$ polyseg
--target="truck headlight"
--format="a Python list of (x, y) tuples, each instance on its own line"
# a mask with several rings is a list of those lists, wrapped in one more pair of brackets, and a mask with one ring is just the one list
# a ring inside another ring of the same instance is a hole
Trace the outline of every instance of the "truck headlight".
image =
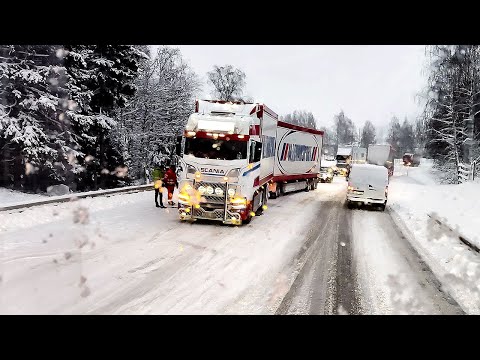
[(217, 187), (216, 189), (215, 187), (215, 193), (216, 195), (221, 196), (223, 195), (223, 190), (221, 188)]
[(209, 186), (207, 186), (206, 190), (207, 194), (211, 195), (212, 193), (213, 195), (214, 191), (213, 187)]
[(237, 197), (232, 199), (231, 200), (232, 205), (237, 206), (246, 206), (247, 202), (246, 198)]
[(233, 188), (229, 188), (228, 191), (228, 195), (232, 197), (235, 195), (235, 189)]
[(206, 188), (204, 186), (200, 186), (198, 189), (198, 192), (203, 195), (206, 191)]

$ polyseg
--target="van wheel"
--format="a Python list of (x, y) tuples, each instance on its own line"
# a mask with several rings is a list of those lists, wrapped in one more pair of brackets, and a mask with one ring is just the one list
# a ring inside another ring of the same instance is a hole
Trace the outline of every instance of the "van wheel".
[(380, 211), (385, 211), (386, 208), (386, 204), (382, 204), (381, 206), (380, 204)]
[(351, 201), (347, 201), (347, 208), (349, 209), (353, 209), (353, 207), (354, 207), (352, 202)]

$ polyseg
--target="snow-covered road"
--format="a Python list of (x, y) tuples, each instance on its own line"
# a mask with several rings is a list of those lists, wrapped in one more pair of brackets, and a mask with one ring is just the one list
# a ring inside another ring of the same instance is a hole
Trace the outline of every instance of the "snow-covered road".
[(0, 313), (121, 314), (234, 314), (317, 313), (460, 313), (458, 306), (439, 291), (434, 278), (392, 223), (387, 213), (360, 210), (348, 211), (344, 205), (346, 183), (343, 178), (336, 178), (333, 184), (320, 184), (316, 191), (295, 193), (269, 201), (269, 207), (263, 216), (257, 217), (247, 226), (237, 227), (208, 223), (179, 223), (176, 209), (159, 209), (154, 207), (153, 192), (114, 195), (107, 197), (83, 199), (73, 202), (0, 213), (1, 260), (0, 271)]

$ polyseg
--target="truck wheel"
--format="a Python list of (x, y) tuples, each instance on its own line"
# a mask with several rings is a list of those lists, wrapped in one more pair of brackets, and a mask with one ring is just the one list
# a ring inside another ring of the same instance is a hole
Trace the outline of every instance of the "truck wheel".
[(310, 183), (307, 179), (305, 190), (305, 192), (309, 192), (310, 190)]
[(263, 206), (267, 204), (267, 198), (268, 198), (267, 194), (267, 190), (265, 189), (262, 193), (262, 205), (257, 209), (256, 214), (257, 216), (262, 215), (264, 211)]
[(277, 196), (276, 192), (269, 192), (269, 195), (270, 199), (276, 199), (277, 197)]
[(353, 209), (353, 203), (351, 201), (347, 201), (347, 208), (349, 209)]
[(380, 211), (385, 211), (386, 205), (387, 204), (383, 204), (379, 206)]
[(252, 216), (249, 214), (246, 219), (242, 221), (243, 222), (241, 223), (246, 225), (250, 223), (252, 219)]

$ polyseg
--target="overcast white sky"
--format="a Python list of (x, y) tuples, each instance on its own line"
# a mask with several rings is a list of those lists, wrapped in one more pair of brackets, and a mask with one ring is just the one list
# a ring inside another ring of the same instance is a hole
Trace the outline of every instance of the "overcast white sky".
[(352, 119), (359, 128), (367, 120), (372, 121), (375, 126), (386, 125), (395, 113), (402, 121), (405, 116), (413, 119), (421, 110), (421, 106), (415, 97), (425, 86), (425, 76), (421, 74), (424, 66), (424, 46), (413, 45), (405, 46), (396, 45), (388, 46), (337, 46), (315, 45), (274, 46), (254, 45), (249, 46), (231, 45), (178, 45), (184, 57), (204, 82), (203, 97), (211, 91), (206, 82), (206, 72), (211, 70), (214, 65), (230, 64), (243, 70), (246, 74), (246, 94), (252, 96), (256, 102), (263, 102), (281, 116), (296, 109), (311, 110), (320, 126), (331, 126), (333, 116), (343, 109), (346, 115)]

